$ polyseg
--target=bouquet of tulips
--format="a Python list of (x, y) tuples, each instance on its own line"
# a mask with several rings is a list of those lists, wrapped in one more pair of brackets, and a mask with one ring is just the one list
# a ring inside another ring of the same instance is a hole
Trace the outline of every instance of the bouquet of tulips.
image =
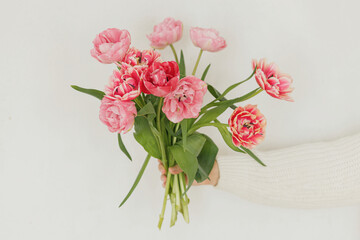
[[(202, 128), (210, 126), (217, 128), (226, 144), (233, 150), (240, 153), (247, 154), (260, 164), (265, 166), (263, 162), (250, 150), (264, 138), (266, 122), (265, 118), (255, 105), (238, 106), (234, 104), (250, 99), (264, 90), (273, 97), (284, 100), (293, 101), (288, 94), (292, 91), (291, 84), (292, 80), (290, 76), (280, 72), (277, 66), (273, 63), (267, 63), (265, 59), (253, 60), (251, 75), (246, 79), (230, 86), (222, 93), (205, 81), (210, 65), (206, 67), (200, 78), (196, 77), (197, 69), (201, 57), (204, 51), (211, 52), (216, 52), (226, 47), (226, 42), (216, 30), (195, 27), (190, 29), (190, 36), (194, 45), (201, 49), (191, 74), (187, 76), (184, 55), (181, 50), (179, 58), (173, 44), (181, 39), (183, 28), (182, 22), (169, 18), (155, 26), (153, 32), (147, 36), (153, 49), (147, 50), (139, 50), (130, 46), (131, 40), (129, 31), (110, 28), (97, 35), (93, 42), (94, 46), (91, 50), (91, 55), (100, 62), (106, 64), (114, 63), (116, 68), (110, 78), (104, 92), (93, 89), (87, 89), (76, 86), (71, 86), (76, 90), (93, 96), (101, 100), (100, 113), (100, 119), (108, 128), (112, 132), (117, 133), (119, 147), (131, 161), (131, 157), (122, 140), (121, 134), (127, 133), (134, 127), (134, 136), (136, 140), (148, 154), (131, 189), (120, 205), (124, 204), (136, 187), (151, 157), (160, 159), (166, 170), (176, 164), (180, 166), (183, 172), (173, 176), (168, 170), (163, 202), (158, 225), (161, 229), (168, 198), (172, 208), (170, 226), (175, 224), (179, 211), (183, 216), (185, 221), (189, 223), (189, 213), (188, 209), (189, 199), (186, 193), (194, 180), (200, 183), (208, 178), (218, 152), (218, 148), (215, 142), (207, 135), (197, 131)], [(259, 84), (258, 88), (242, 96), (232, 99), (225, 98), (230, 91), (254, 77)], [(176, 61), (164, 61), (156, 49), (162, 49), (169, 45)], [(221, 123), (217, 118), (229, 108), (235, 109), (227, 123)], [(208, 90), (215, 99), (203, 106), (203, 98)]]

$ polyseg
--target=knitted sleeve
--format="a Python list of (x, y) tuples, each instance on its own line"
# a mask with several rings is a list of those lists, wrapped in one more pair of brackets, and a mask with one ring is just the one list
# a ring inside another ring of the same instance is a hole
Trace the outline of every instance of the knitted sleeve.
[(258, 203), (286, 207), (314, 208), (319, 207), (332, 207), (356, 204), (360, 204), (360, 134), (328, 142), (321, 142), (296, 146), (282, 149), (263, 152), (255, 152), (268, 167), (263, 167), (246, 155), (240, 154), (229, 156), (219, 156), (218, 160), (220, 176), (217, 188), (236, 194), (245, 199)]

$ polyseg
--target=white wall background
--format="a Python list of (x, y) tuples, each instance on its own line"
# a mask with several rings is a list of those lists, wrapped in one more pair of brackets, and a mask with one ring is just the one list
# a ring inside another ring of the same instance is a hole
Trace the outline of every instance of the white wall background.
[[(331, 209), (306, 210), (277, 208), (254, 204), (209, 187), (195, 187), (189, 192), (191, 223), (187, 226), (180, 217), (174, 228), (168, 229), (168, 216), (160, 233), (156, 227), (163, 194), (160, 184), (156, 161), (152, 161), (132, 197), (121, 210), (116, 207), (127, 192), (141, 165), (145, 154), (129, 132), (124, 139), (134, 160), (131, 164), (117, 148), (116, 135), (110, 133), (98, 119), (99, 101), (70, 89), (70, 84), (103, 89), (114, 66), (100, 64), (90, 56), (91, 42), (97, 33), (109, 27), (125, 28), (131, 32), (133, 45), (139, 48), (148, 48), (148, 41), (144, 36), (152, 31), (153, 25), (170, 16), (183, 21), (185, 30), (183, 40), (174, 46), (184, 49), (188, 67), (192, 68), (198, 51), (190, 43), (188, 31), (190, 26), (214, 27), (228, 40), (228, 48), (216, 54), (205, 53), (199, 67), (202, 71), (208, 62), (213, 64), (207, 80), (221, 89), (251, 74), (250, 60), (264, 56), (280, 65), (281, 69), (291, 74), (295, 81), (294, 103), (280, 102), (264, 94), (251, 101), (257, 104), (268, 119), (267, 138), (260, 146), (260, 150), (283, 147), (306, 142), (332, 139), (360, 131), (359, 91), (360, 17), (358, 13), (360, 1), (305, 0), (291, 1), (287, 0), (199, 1), (192, 0), (84, 1), (65, 0), (57, 1), (35, 0), (31, 1), (1, 1), (0, 18), (0, 240), (27, 239), (196, 239), (302, 239), (360, 239), (360, 206)], [(257, 86), (254, 80), (246, 88), (233, 92), (233, 97)], [(218, 141), (222, 154), (229, 152), (222, 142)], [(168, 49), (163, 51), (164, 58), (173, 57)], [(219, 137), (215, 131), (208, 130), (210, 136)]]

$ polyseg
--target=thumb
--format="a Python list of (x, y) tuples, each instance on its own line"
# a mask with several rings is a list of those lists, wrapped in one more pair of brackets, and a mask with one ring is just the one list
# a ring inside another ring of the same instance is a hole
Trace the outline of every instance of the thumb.
[(169, 168), (169, 172), (172, 174), (178, 174), (182, 172), (183, 172), (179, 165), (175, 165), (175, 166)]

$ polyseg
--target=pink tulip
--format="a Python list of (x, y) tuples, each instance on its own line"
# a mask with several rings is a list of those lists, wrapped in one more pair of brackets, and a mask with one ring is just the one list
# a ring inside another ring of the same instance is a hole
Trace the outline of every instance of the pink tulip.
[(121, 30), (114, 28), (110, 28), (97, 35), (93, 42), (94, 48), (90, 52), (92, 56), (102, 63), (108, 64), (120, 61), (122, 61), (125, 55), (129, 48), (131, 42), (130, 33), (126, 30)]
[(232, 140), (234, 145), (238, 147), (241, 145), (246, 148), (251, 149), (261, 141), (264, 139), (265, 130), (266, 124), (266, 120), (263, 114), (261, 114), (256, 105), (250, 105), (250, 104), (244, 107), (239, 107), (235, 109), (228, 121), (229, 126), (232, 133)]
[(134, 99), (141, 94), (140, 85), (142, 71), (141, 67), (136, 67), (138, 66), (133, 67), (125, 63), (121, 64), (121, 70), (113, 70), (113, 74), (110, 78), (109, 83), (105, 88), (106, 98), (113, 99), (118, 99), (122, 101), (129, 101)]
[(160, 53), (153, 50), (143, 50), (142, 52), (141, 63), (143, 64), (147, 64), (145, 65), (150, 66), (155, 62), (161, 62), (160, 55)]
[(162, 110), (170, 121), (177, 123), (185, 119), (198, 117), (200, 111), (202, 106), (203, 98), (207, 90), (207, 86), (205, 82), (193, 76), (187, 76), (179, 81), (177, 85), (176, 89), (166, 96), (164, 100), (164, 104)]
[(200, 48), (205, 51), (214, 52), (215, 52), (219, 51), (223, 49), (227, 46), (226, 43), (225, 39), (220, 36), (219, 35), (218, 31), (217, 31), (213, 29), (208, 29), (196, 27), (194, 27), (190, 29), (190, 37), (194, 45)]
[[(123, 60), (123, 62), (132, 66), (138, 65), (141, 60), (141, 55), (142, 55), (141, 51), (133, 47), (129, 49), (125, 56)], [(121, 64), (117, 64), (120, 66), (121, 68)]]
[(107, 125), (110, 132), (125, 133), (129, 131), (132, 127), (134, 123), (134, 119), (137, 114), (135, 103), (131, 101), (121, 101), (117, 99), (113, 100), (104, 97), (101, 102), (99, 118), (106, 125)]
[(253, 60), (252, 65), (253, 65), (253, 69), (257, 68), (255, 74), (255, 78), (260, 87), (264, 90), (271, 96), (275, 98), (284, 100), (289, 101), (294, 101), (288, 94), (292, 92), (293, 88), (290, 86), (293, 81), (291, 77), (287, 74), (279, 72), (279, 69), (275, 63), (267, 63), (265, 59), (260, 59), (259, 61)]
[(168, 94), (173, 90), (174, 90), (179, 80), (180, 75), (179, 72), (179, 68), (177, 63), (173, 61), (167, 62), (155, 62), (144, 72), (141, 90), (147, 94), (152, 94), (159, 97), (164, 97)]
[[(133, 47), (128, 50), (123, 60), (123, 62), (132, 66), (141, 65), (145, 65), (149, 66), (153, 64), (155, 62), (161, 62), (160, 55), (161, 54), (153, 50), (145, 50), (141, 51)], [(116, 65), (121, 66), (121, 63)]]
[(172, 18), (166, 18), (164, 21), (159, 24), (154, 26), (153, 33), (152, 33), (146, 37), (151, 41), (150, 45), (154, 48), (161, 49), (180, 40), (182, 36), (182, 23), (181, 21), (177, 21)]

